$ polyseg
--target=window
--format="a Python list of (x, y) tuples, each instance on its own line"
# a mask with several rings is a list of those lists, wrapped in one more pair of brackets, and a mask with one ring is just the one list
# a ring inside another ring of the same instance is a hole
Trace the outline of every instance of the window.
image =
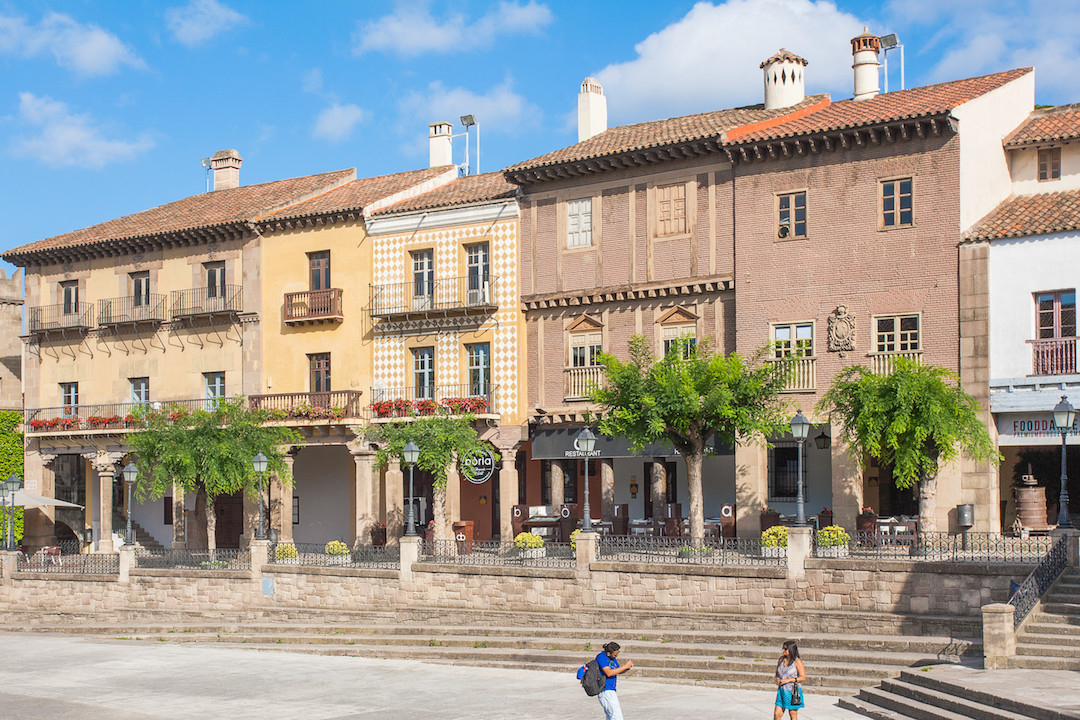
[(909, 226), (913, 224), (912, 188), (914, 182), (910, 178), (893, 180), (881, 182), (882, 194), (882, 228), (891, 228)]
[(791, 324), (777, 324), (772, 326), (773, 355), (777, 359), (793, 355), (801, 351), (802, 357), (814, 357), (813, 330), (813, 323), (793, 323)]
[(217, 407), (218, 401), (225, 397), (225, 372), (204, 373), (205, 392), (208, 408), (212, 409)]
[[(799, 448), (797, 443), (781, 441), (775, 443), (774, 447), (769, 450), (769, 500), (793, 500), (797, 498)], [(803, 466), (803, 479), (805, 485), (806, 477), (806, 462)]]
[(221, 298), (225, 297), (225, 265), (224, 261), (204, 263), (204, 268), (206, 276), (206, 289), (208, 298)]
[(694, 325), (671, 325), (662, 327), (662, 331), (663, 351), (665, 355), (676, 347), (682, 347), (683, 359), (687, 359), (696, 347), (696, 329)]
[(133, 304), (135, 307), (146, 306), (150, 304), (150, 275), (149, 271), (130, 273)]
[(877, 353), (889, 353), (916, 352), (921, 349), (920, 340), (920, 316), (916, 314), (882, 317), (875, 318), (875, 348)]
[(300, 496), (293, 496), (292, 513), (292, 525), (300, 525)]
[(686, 205), (686, 185), (681, 183), (656, 188), (657, 232), (658, 237), (684, 234), (688, 232)]
[(782, 239), (791, 238), (806, 238), (806, 191), (777, 195), (777, 236)]
[(76, 382), (60, 383), (62, 398), (63, 416), (76, 416), (79, 403), (79, 384)]
[(139, 378), (129, 378), (131, 397), (131, 402), (135, 404), (145, 404), (149, 402), (149, 377), (143, 377)]
[(433, 250), (424, 250), (411, 253), (413, 269), (413, 310), (429, 309), (433, 308), (434, 278)]
[(412, 350), (413, 358), (414, 390), (416, 399), (434, 399), (435, 372), (434, 367), (434, 347), (423, 347)]
[(66, 281), (59, 284), (63, 314), (76, 314), (79, 310), (79, 289), (77, 281)]
[(1047, 148), (1038, 151), (1038, 182), (1060, 179), (1061, 148)]
[(173, 498), (170, 496), (164, 496), (164, 510), (163, 525), (173, 525), (174, 521), (173, 510)]
[(466, 247), (466, 256), (468, 291), (467, 301), (469, 305), (485, 304), (490, 302), (489, 292), (490, 278), (490, 255), (488, 243), (478, 243)]
[(309, 366), (309, 382), (310, 392), (331, 392), (331, 364), (330, 353), (308, 354)]
[(474, 397), (479, 396), (486, 396), (490, 391), (491, 376), (490, 347), (489, 343), (467, 344), (467, 357), (469, 384), (469, 395)]
[(1071, 338), (1076, 336), (1076, 308), (1075, 289), (1066, 291), (1038, 293), (1035, 295), (1037, 339)]
[(591, 246), (592, 217), (591, 198), (582, 198), (584, 199), (571, 200), (567, 202), (567, 248), (587, 247)]
[(602, 333), (598, 332), (572, 334), (570, 342), (571, 356), (571, 367), (588, 367), (598, 365), (598, 356), (602, 348)]
[(308, 253), (309, 265), (309, 289), (312, 291), (331, 289), (330, 261), (330, 251), (321, 251), (317, 252)]

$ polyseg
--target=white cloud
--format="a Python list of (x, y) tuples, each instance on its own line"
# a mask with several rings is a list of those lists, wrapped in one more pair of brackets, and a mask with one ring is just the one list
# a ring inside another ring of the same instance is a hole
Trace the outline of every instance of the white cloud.
[(145, 68), (145, 64), (130, 47), (126, 45), (114, 35), (96, 25), (79, 23), (68, 15), (52, 12), (47, 14), (35, 25), (18, 16), (0, 14), (0, 53), (28, 58), (52, 55), (59, 66), (84, 76), (95, 76), (113, 73), (125, 65), (136, 68)]
[(430, 84), (425, 92), (410, 92), (402, 101), (402, 110), (417, 122), (417, 126), (426, 130), (428, 123), (439, 121), (452, 121), (456, 126), (460, 115), (473, 114), (486, 133), (492, 131), (515, 134), (520, 127), (533, 125), (539, 119), (540, 109), (526, 101), (524, 97), (514, 91), (512, 80), (508, 79), (484, 93), (477, 93), (463, 87), (447, 87), (437, 81)]
[(347, 139), (352, 133), (356, 125), (363, 121), (366, 112), (355, 104), (348, 104), (342, 105), (336, 103), (321, 111), (317, 116), (312, 133), (312, 138), (337, 142)]
[(517, 34), (533, 34), (552, 22), (553, 16), (547, 5), (530, 0), (524, 4), (517, 2), (502, 2), (474, 22), (470, 22), (463, 14), (451, 13), (439, 20), (433, 16), (426, 2), (400, 3), (393, 13), (359, 25), (353, 36), (354, 52), (358, 54), (370, 51), (390, 52), (405, 56), (415, 56), (430, 52), (443, 53), (489, 47), (502, 36)]
[(836, 97), (849, 96), (852, 82), (850, 39), (861, 32), (864, 23), (826, 0), (730, 0), (717, 4), (699, 2), (680, 20), (652, 34), (635, 46), (636, 59), (607, 66), (597, 73), (607, 95), (613, 124), (655, 117), (656, 107), (663, 107), (665, 114), (676, 115), (763, 102), (763, 76), (758, 64), (783, 47), (810, 61), (806, 73), (806, 93), (811, 94), (829, 91)]
[(214, 0), (193, 0), (187, 6), (167, 9), (165, 13), (166, 22), (175, 39), (182, 44), (193, 47), (201, 44), (220, 33), (247, 22), (248, 18), (240, 13)]
[(70, 166), (97, 169), (110, 163), (128, 160), (152, 148), (154, 143), (146, 133), (131, 141), (110, 139), (105, 136), (103, 129), (95, 124), (88, 115), (72, 113), (66, 104), (48, 97), (24, 92), (19, 95), (18, 121), (32, 129), (34, 135), (15, 138), (11, 150), (16, 155), (38, 160), (55, 167)]

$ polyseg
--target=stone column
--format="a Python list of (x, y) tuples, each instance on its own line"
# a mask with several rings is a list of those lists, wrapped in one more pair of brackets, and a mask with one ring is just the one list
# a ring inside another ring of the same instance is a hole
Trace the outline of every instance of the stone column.
[(615, 477), (613, 464), (613, 460), (609, 458), (600, 459), (601, 511), (601, 519), (607, 522), (611, 522), (614, 517), (615, 493)]
[(275, 476), (274, 483), (280, 493), (278, 537), (280, 542), (293, 542), (293, 488), (296, 482), (295, 474), (293, 474), (295, 459), (293, 455), (286, 453), (283, 459), (293, 484), (287, 485)]
[(187, 549), (186, 524), (186, 517), (185, 512), (186, 504), (185, 491), (183, 487), (173, 484), (173, 533), (172, 548), (177, 549)]
[(411, 583), (413, 578), (412, 569), (413, 564), (417, 562), (419, 558), (420, 540), (419, 536), (408, 536), (400, 538), (400, 551), (399, 582), (404, 583)]
[(564, 489), (565, 481), (563, 461), (557, 460), (550, 460), (550, 475), (551, 489), (550, 496), (552, 506), (557, 510), (564, 502)]
[(650, 489), (652, 501), (653, 520), (661, 522), (665, 520), (664, 506), (666, 503), (666, 489), (667, 485), (666, 468), (663, 462), (654, 461), (651, 465)]
[(856, 518), (864, 505), (863, 473), (849, 453), (850, 446), (846, 441), (838, 424), (830, 425), (831, 482), (833, 518), (834, 523), (845, 528), (850, 532), (855, 530)]
[(807, 526), (788, 527), (787, 566), (787, 574), (789, 581), (805, 578), (805, 560), (812, 555), (812, 528)]
[(387, 546), (397, 545), (399, 539), (404, 533), (404, 506), (403, 475), (399, 459), (390, 459), (385, 476), (385, 487), (384, 506), (387, 528)]
[(447, 471), (445, 523), (444, 537), (448, 538), (452, 537), (452, 523), (461, 519), (461, 484), (460, 475), (458, 468), (456, 452)]
[(580, 532), (575, 540), (576, 572), (579, 580), (588, 588), (588, 580), (591, 576), (591, 563), (597, 559), (599, 534), (595, 532)]
[(759, 538), (761, 530), (759, 517), (762, 508), (768, 503), (768, 460), (767, 449), (762, 443), (743, 444), (737, 443), (735, 449), (737, 533), (740, 538)]
[(269, 540), (263, 540), (253, 539), (249, 545), (251, 573), (253, 579), (257, 581), (261, 580), (263, 567), (267, 564), (270, 544)]
[(512, 524), (513, 505), (517, 504), (519, 479), (516, 464), (516, 446), (504, 447), (499, 449), (502, 460), (502, 466), (499, 473), (499, 496), (500, 500), (499, 513), (499, 529), (501, 542), (513, 541)]
[(100, 536), (98, 544), (98, 552), (105, 553), (114, 553), (113, 534), (113, 506), (112, 502), (113, 484), (117, 470), (117, 465), (122, 458), (122, 453), (103, 453), (97, 454), (93, 460), (93, 466), (99, 478), (99, 520)]
[(995, 603), (982, 606), (983, 629), (984, 669), (1008, 669), (1010, 662), (1010, 658), (1016, 655), (1016, 639), (1014, 625), (1015, 607), (1009, 604)]
[(135, 565), (135, 546), (125, 544), (119, 548), (119, 570), (118, 581), (120, 585), (126, 585), (129, 583), (130, 571)]
[(354, 462), (354, 483), (355, 511), (353, 532), (354, 536), (354, 544), (371, 545), (371, 531), (377, 519), (377, 498), (378, 480), (376, 466), (376, 455), (367, 448), (350, 444), (349, 449)]

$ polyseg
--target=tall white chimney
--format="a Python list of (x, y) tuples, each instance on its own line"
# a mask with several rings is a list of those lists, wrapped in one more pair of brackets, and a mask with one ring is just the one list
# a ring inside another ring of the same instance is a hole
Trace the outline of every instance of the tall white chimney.
[(602, 87), (598, 80), (592, 77), (586, 77), (582, 83), (578, 98), (578, 143), (604, 132), (607, 128), (607, 106)]
[(452, 125), (448, 122), (436, 122), (429, 125), (429, 167), (440, 167), (453, 165), (452, 152)]
[(851, 40), (853, 57), (854, 83), (854, 100), (863, 100), (875, 97), (879, 94), (879, 67), (878, 56), (881, 45), (879, 37), (872, 34), (864, 26), (864, 32)]
[(776, 54), (760, 64), (760, 68), (764, 70), (764, 108), (768, 110), (790, 107), (803, 101), (805, 97), (804, 68), (808, 61), (782, 48)]
[(220, 150), (212, 156), (210, 166), (213, 172), (213, 187), (215, 191), (239, 187), (239, 173), (242, 162), (242, 158), (235, 149)]

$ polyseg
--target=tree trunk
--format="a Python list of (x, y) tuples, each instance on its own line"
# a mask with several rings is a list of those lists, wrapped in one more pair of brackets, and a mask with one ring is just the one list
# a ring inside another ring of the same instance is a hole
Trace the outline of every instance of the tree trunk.
[(207, 538), (207, 548), (210, 550), (211, 558), (216, 550), (216, 522), (215, 499), (207, 494), (206, 501), (206, 516)]
[(689, 518), (691, 539), (695, 547), (703, 546), (704, 540), (703, 491), (702, 482), (703, 446), (695, 443), (692, 451), (687, 453), (684, 457), (687, 469), (688, 483), (688, 492), (690, 504), (689, 511)]
[(936, 517), (936, 489), (937, 479), (936, 475), (922, 475), (919, 484), (919, 529), (923, 532), (937, 532)]
[(442, 541), (452, 539), (452, 535), (447, 525), (446, 510), (446, 491), (444, 487), (443, 489), (434, 489), (433, 494), (432, 511), (434, 523), (432, 530), (432, 536), (435, 541)]

